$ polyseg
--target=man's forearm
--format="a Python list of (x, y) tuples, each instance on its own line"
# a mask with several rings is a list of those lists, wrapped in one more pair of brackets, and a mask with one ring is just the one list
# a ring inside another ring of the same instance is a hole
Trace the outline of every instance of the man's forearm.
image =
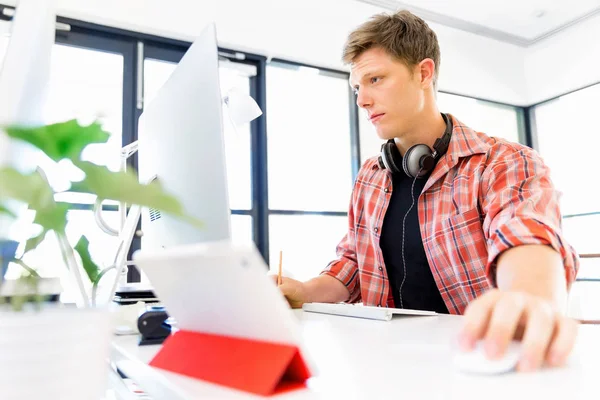
[(550, 247), (542, 245), (524, 245), (512, 248), (501, 254), (498, 260), (496, 274), (497, 285), (500, 290), (513, 291), (520, 291), (543, 298), (551, 302), (564, 312), (567, 304), (567, 285), (563, 263), (559, 253)]
[(308, 302), (313, 302), (334, 303), (346, 301), (349, 299), (350, 293), (344, 284), (337, 279), (329, 275), (321, 275), (304, 283), (306, 291), (307, 289)]

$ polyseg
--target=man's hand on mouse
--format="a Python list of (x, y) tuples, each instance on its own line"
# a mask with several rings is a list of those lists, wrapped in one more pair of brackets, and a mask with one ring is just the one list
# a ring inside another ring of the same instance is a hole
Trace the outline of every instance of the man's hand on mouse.
[(512, 292), (495, 289), (486, 293), (469, 304), (465, 313), (464, 325), (459, 337), (460, 348), (465, 351), (471, 350), (478, 340), (484, 340), (485, 354), (491, 359), (501, 358), (512, 339), (518, 339), (522, 341), (522, 354), (517, 367), (519, 371), (532, 371), (538, 369), (545, 363), (551, 366), (558, 366), (563, 365), (573, 348), (577, 332), (578, 324), (575, 320), (566, 317), (548, 301), (542, 298), (522, 292)]

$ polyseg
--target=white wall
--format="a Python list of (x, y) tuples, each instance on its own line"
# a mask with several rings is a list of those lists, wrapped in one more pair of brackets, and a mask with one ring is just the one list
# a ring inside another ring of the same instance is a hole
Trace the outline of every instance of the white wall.
[(442, 57), (441, 61), (439, 90), (515, 105), (527, 105), (527, 96), (525, 76), (523, 67), (527, 49), (448, 27), (430, 24), (438, 36)]
[(525, 70), (527, 82), (528, 103), (533, 104), (590, 84), (600, 82), (600, 45), (598, 41), (600, 37), (600, 14), (579, 24), (573, 26), (529, 48), (525, 60)]
[[(348, 32), (374, 14), (385, 10), (351, 0), (172, 0), (168, 2), (160, 0), (56, 0), (59, 15), (126, 29), (191, 41), (208, 21), (216, 21), (220, 46), (338, 69), (345, 69), (340, 62), (342, 47)], [(525, 78), (523, 73), (524, 49), (458, 30), (432, 24), (432, 28), (436, 31), (441, 45), (442, 57), (440, 88), (449, 91), (519, 105), (526, 103)], [(3, 0), (9, 4), (14, 4), (16, 0)]]

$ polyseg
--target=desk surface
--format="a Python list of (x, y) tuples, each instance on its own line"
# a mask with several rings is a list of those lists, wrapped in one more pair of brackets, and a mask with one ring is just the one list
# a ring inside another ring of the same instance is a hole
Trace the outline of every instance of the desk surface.
[[(566, 368), (547, 369), (527, 374), (512, 373), (498, 376), (479, 376), (467, 375), (456, 370), (453, 365), (454, 341), (461, 325), (461, 317), (448, 315), (417, 317), (396, 317), (388, 322), (303, 312), (299, 310), (294, 312), (300, 323), (306, 346), (319, 369), (318, 375), (308, 381), (309, 388), (273, 397), (279, 399), (331, 399), (336, 398), (355, 399), (405, 398), (414, 399), (517, 399), (535, 391), (535, 398), (552, 399), (579, 399), (598, 398), (598, 370), (600, 366), (600, 326), (581, 326), (575, 350)], [(137, 337), (123, 336), (113, 340), (113, 360), (131, 360), (141, 368), (139, 377), (132, 377), (156, 399), (166, 398), (177, 399), (217, 398), (236, 399), (263, 398), (146, 366), (137, 362), (148, 363), (160, 346), (137, 346)]]

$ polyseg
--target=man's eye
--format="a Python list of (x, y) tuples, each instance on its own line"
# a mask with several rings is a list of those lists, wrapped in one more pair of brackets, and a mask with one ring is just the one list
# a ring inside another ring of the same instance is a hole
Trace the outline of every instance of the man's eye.
[(351, 89), (353, 90), (354, 95), (358, 95), (358, 93), (359, 89), (357, 88), (356, 88)]
[(372, 84), (373, 84), (380, 80), (380, 78), (378, 77), (372, 77), (370, 80)]

